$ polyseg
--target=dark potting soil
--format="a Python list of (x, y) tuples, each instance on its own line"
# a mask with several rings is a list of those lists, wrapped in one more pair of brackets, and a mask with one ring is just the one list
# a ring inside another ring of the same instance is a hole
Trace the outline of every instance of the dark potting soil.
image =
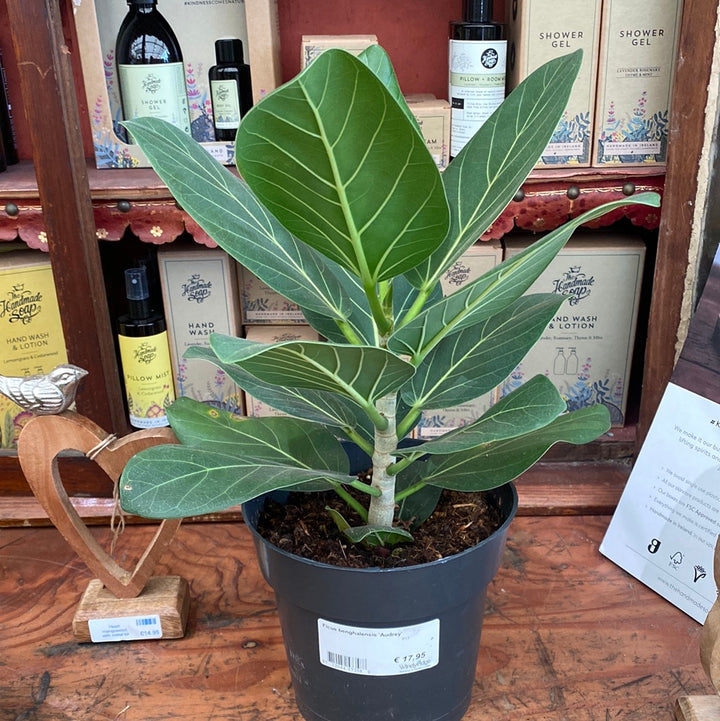
[(357, 568), (394, 568), (431, 562), (463, 551), (491, 535), (502, 523), (500, 510), (487, 501), (483, 493), (462, 493), (444, 491), (433, 515), (418, 528), (412, 530), (414, 541), (390, 547), (369, 547), (359, 544), (353, 544), (340, 532), (325, 507), (336, 508), (353, 526), (363, 524), (333, 492), (321, 493), (290, 493), (287, 504), (281, 504), (268, 500), (258, 522), (258, 531), (267, 540), (281, 549), (302, 557), (337, 566)]

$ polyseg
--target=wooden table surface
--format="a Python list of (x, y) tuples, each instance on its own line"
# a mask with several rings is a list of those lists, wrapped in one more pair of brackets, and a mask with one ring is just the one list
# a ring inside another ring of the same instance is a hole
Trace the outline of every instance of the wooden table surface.
[[(180, 721), (302, 721), (294, 706), (272, 594), (258, 571), (249, 534), (241, 522), (184, 524), (156, 573), (179, 574), (189, 581), (192, 598), (187, 633), (183, 639), (79, 645), (72, 637), (71, 622), (81, 596), (92, 576), (53, 528), (0, 528), (0, 721)], [(714, 693), (699, 663), (698, 644), (701, 626), (600, 555), (597, 549), (610, 519), (606, 516), (518, 516), (511, 525), (503, 565), (490, 588), (473, 699), (465, 721), (671, 721), (678, 696)], [(137, 556), (154, 531), (149, 525), (127, 526), (118, 545), (117, 560), (123, 563)], [(103, 544), (109, 544), (109, 529), (95, 526), (92, 531)]]

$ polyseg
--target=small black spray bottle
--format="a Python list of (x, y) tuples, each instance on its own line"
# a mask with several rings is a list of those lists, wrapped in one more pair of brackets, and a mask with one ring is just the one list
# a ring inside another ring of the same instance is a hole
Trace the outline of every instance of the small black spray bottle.
[(216, 141), (234, 141), (241, 119), (253, 105), (250, 66), (244, 63), (242, 40), (236, 38), (220, 38), (215, 41), (216, 65), (210, 68), (209, 79)]

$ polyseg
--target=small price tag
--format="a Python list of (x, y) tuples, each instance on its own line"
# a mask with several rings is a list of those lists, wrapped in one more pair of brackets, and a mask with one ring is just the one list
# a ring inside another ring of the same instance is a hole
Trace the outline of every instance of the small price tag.
[(162, 629), (159, 615), (148, 615), (146, 616), (136, 616), (101, 619), (90, 619), (88, 623), (91, 639), (93, 643), (153, 639), (162, 638)]
[(318, 618), (318, 633), (320, 660), (322, 664), (334, 669), (359, 675), (382, 676), (403, 675), (434, 667), (439, 663), (439, 640), (440, 624), (438, 619), (411, 626), (388, 628), (365, 628), (344, 625)]

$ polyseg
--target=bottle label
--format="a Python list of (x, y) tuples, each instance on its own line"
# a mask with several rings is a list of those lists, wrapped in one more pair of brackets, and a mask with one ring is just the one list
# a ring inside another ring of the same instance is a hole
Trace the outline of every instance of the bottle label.
[(169, 425), (165, 409), (175, 398), (167, 331), (155, 335), (135, 338), (122, 335), (118, 336), (119, 345), (131, 425), (136, 428), (151, 428)]
[(359, 675), (380, 676), (404, 675), (431, 668), (439, 664), (439, 646), (440, 620), (436, 619), (410, 626), (387, 628), (365, 628), (345, 625), (319, 618), (317, 622), (320, 658), (321, 664), (340, 671)]
[(212, 80), (210, 84), (215, 128), (223, 130), (235, 130), (239, 127), (241, 115), (238, 93), (238, 88), (236, 80)]
[(450, 71), (449, 94), (451, 101), (451, 156), (455, 157), (488, 118), (505, 99), (505, 83), (507, 44), (505, 40), (487, 41), (475, 41), (451, 40), (449, 44), (450, 51), (449, 64)]
[(125, 119), (148, 116), (166, 120), (189, 134), (191, 132), (183, 63), (156, 63), (158, 64), (118, 65), (119, 75), (123, 105), (123, 111)]

